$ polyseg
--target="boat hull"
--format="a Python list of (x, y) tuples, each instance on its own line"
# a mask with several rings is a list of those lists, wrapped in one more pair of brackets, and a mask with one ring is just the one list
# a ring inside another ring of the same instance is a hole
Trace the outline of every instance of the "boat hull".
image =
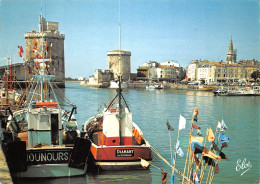
[[(12, 173), (13, 177), (18, 178), (47, 178), (64, 177), (77, 176), (84, 175), (86, 171), (86, 164), (84, 168), (75, 168), (69, 167), (70, 156), (72, 151), (72, 147), (50, 147), (32, 148), (28, 148), (24, 151), (21, 151), (21, 146), (18, 145), (23, 143), (18, 141), (17, 144), (11, 144), (14, 146), (9, 146), (10, 152), (7, 152), (8, 156), (9, 164), (13, 168)], [(15, 146), (19, 148), (17, 152), (18, 153), (14, 153)]]
[(47, 164), (35, 165), (27, 166), (27, 171), (23, 172), (17, 172), (13, 174), (14, 177), (18, 178), (49, 178), (64, 177), (77, 176), (84, 175), (86, 171), (82, 170), (68, 167), (68, 164), (66, 163), (62, 163), (64, 164)]
[(260, 96), (260, 94), (256, 94), (246, 93), (228, 93), (227, 96)]
[(131, 170), (142, 169), (146, 169), (148, 168), (143, 168), (141, 164), (141, 158), (149, 162), (150, 164), (152, 161), (152, 155), (151, 151), (149, 147), (144, 145), (136, 146), (98, 146), (93, 143), (92, 142), (91, 150), (92, 156), (93, 154), (94, 162), (95, 166), (102, 169), (103, 170)]

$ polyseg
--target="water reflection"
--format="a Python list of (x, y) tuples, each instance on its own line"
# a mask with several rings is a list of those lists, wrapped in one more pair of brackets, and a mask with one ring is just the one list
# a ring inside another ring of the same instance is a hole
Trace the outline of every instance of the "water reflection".
[(87, 183), (99, 183), (106, 184), (125, 183), (137, 183), (148, 184), (152, 183), (152, 179), (150, 170), (140, 170), (138, 171), (104, 171), (97, 175), (89, 174), (85, 177), (87, 177)]
[[(123, 93), (133, 115), (133, 120), (141, 129), (145, 137), (155, 149), (170, 162), (170, 144), (168, 131), (165, 122), (168, 120), (175, 130), (171, 133), (172, 143), (176, 143), (176, 139), (180, 113), (187, 119), (187, 125), (185, 130), (180, 131), (180, 142), (183, 152), (187, 149), (192, 116), (194, 105), (199, 109), (198, 124), (201, 127), (203, 136), (205, 137), (207, 128), (211, 126), (214, 131), (218, 120), (224, 119), (228, 127), (226, 134), (230, 139), (228, 147), (223, 151), (231, 161), (222, 160), (219, 165), (220, 167), (220, 173), (214, 177), (213, 183), (259, 183), (260, 164), (259, 159), (259, 141), (260, 97), (216, 97), (210, 92), (191, 91), (179, 90), (161, 90), (147, 91), (144, 89), (129, 89)], [(79, 125), (82, 125), (87, 119), (96, 114), (101, 104), (102, 99), (105, 103), (115, 96), (115, 89), (97, 89), (79, 86), (79, 84), (66, 84), (65, 95), (72, 103), (77, 105), (78, 114), (76, 115)], [(58, 179), (40, 181), (36, 180), (38, 184), (45, 183), (55, 183), (59, 184), (74, 183), (152, 183), (154, 184), (161, 183), (161, 175), (160, 170), (151, 167), (149, 171), (133, 171), (111, 172), (104, 172), (99, 175), (87, 175), (83, 177)], [(237, 159), (243, 160), (245, 157), (253, 166), (249, 171), (242, 176), (235, 170)], [(170, 172), (170, 168), (159, 158), (153, 153), (153, 164)], [(185, 162), (185, 158), (177, 158), (176, 165), (179, 170), (183, 170)], [(168, 184), (170, 179), (168, 175)]]

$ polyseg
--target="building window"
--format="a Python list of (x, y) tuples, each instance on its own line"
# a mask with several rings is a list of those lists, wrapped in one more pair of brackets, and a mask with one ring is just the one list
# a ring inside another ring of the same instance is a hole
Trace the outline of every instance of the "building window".
[(220, 77), (220, 74), (218, 74), (218, 77)]

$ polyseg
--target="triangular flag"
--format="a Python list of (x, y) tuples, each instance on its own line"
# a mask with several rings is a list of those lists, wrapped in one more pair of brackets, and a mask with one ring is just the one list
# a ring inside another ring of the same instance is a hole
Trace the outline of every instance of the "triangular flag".
[(201, 128), (197, 125), (193, 123), (192, 126), (194, 129), (199, 129)]
[(143, 168), (147, 168), (150, 164), (150, 163), (143, 159), (141, 159), (141, 164)]
[(162, 184), (166, 184), (167, 180), (167, 172), (166, 172), (162, 170), (161, 169), (162, 175), (162, 180), (161, 178)]
[(220, 156), (215, 154), (209, 150), (205, 147), (204, 146), (202, 154), (203, 156), (207, 156), (208, 157), (216, 160), (220, 160), (222, 158)]
[(186, 120), (180, 113), (179, 124), (179, 130), (185, 129), (186, 121)]
[(216, 143), (214, 142), (212, 142), (211, 148), (209, 149), (214, 150), (219, 153), (220, 153), (220, 152), (219, 148), (218, 148)]
[(213, 132), (211, 128), (211, 126), (208, 130), (208, 140), (209, 142), (213, 142), (215, 139), (215, 137)]
[(194, 154), (202, 153), (203, 152), (204, 144), (197, 142), (191, 142), (191, 150), (195, 151), (194, 152)]
[(221, 129), (221, 125), (220, 121), (218, 121), (217, 128)]
[(177, 140), (176, 147), (176, 154), (182, 157), (184, 156), (184, 152), (182, 150), (179, 145), (179, 140)]
[(219, 131), (224, 131), (228, 129), (225, 123), (224, 124), (224, 120), (222, 118), (221, 125), (221, 130)]
[(195, 106), (193, 116), (198, 116), (198, 110)]
[(199, 137), (191, 136), (191, 142), (197, 142), (202, 143), (204, 139), (204, 137)]
[(229, 142), (229, 138), (225, 136), (223, 132), (222, 133), (221, 131), (218, 139), (222, 142), (220, 143)]
[(202, 136), (202, 134), (200, 130), (201, 129), (197, 129), (197, 134), (198, 136)]
[(171, 126), (168, 120), (167, 119), (166, 126), (167, 124), (168, 131), (174, 131), (173, 127)]
[(225, 148), (229, 147), (228, 146), (227, 142), (223, 142), (221, 148), (221, 149)]
[(219, 157), (220, 155), (221, 159), (225, 159), (229, 161), (228, 157), (222, 152), (220, 152)]
[(199, 180), (200, 177), (198, 171), (197, 174), (195, 172), (196, 176), (194, 182), (194, 184), (200, 184), (200, 178)]
[(212, 166), (215, 167), (215, 163), (213, 159), (207, 156), (203, 156), (203, 160), (206, 162), (204, 163)]

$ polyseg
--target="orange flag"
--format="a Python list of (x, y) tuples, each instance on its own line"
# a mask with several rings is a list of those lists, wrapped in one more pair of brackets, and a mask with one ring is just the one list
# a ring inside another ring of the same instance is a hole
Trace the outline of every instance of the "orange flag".
[(195, 106), (193, 116), (197, 116), (198, 114), (198, 110)]
[(203, 149), (202, 155), (205, 156), (206, 156), (213, 159), (220, 161), (221, 159), (221, 157), (220, 156), (215, 154), (209, 150), (205, 147)]
[(204, 137), (201, 137), (191, 136), (191, 142), (198, 142), (202, 143), (204, 139)]
[(209, 142), (213, 142), (215, 139), (215, 137), (213, 132), (211, 128), (211, 126), (208, 130), (208, 140)]

